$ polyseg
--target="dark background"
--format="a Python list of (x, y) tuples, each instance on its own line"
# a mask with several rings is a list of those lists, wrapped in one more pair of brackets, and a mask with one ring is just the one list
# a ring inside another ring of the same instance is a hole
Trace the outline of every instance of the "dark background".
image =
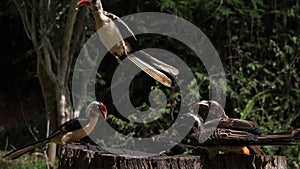
[[(300, 97), (299, 58), (300, 50), (300, 2), (292, 0), (282, 1), (269, 1), (254, 0), (247, 2), (242, 2), (234, 0), (227, 0), (219, 7), (220, 1), (208, 0), (193, 1), (179, 0), (175, 1), (167, 0), (142, 1), (138, 0), (126, 1), (114, 0), (102, 2), (105, 9), (119, 16), (141, 12), (153, 11), (170, 13), (184, 18), (199, 27), (209, 38), (217, 50), (226, 70), (227, 84), (227, 93), (226, 112), (231, 116), (251, 120), (257, 122), (265, 132), (269, 133), (283, 131), (300, 127)], [(22, 23), (14, 4), (10, 1), (0, 1), (0, 70), (2, 80), (0, 84), (0, 149), (11, 148), (6, 146), (7, 140), (10, 146), (17, 146), (33, 142), (33, 138), (28, 129), (32, 129), (38, 138), (45, 137), (46, 122), (44, 106), (38, 79), (36, 75), (36, 57), (31, 42), (25, 34)], [(159, 41), (155, 38), (147, 36), (141, 38), (141, 43), (147, 46), (162, 47), (182, 56), (185, 62), (192, 67), (198, 82), (201, 86), (202, 99), (207, 99), (208, 91), (206, 75), (202, 65), (195, 64), (194, 55), (171, 38), (164, 41)], [(299, 167), (299, 155), (298, 146), (292, 147), (264, 147), (265, 152), (273, 154), (284, 155), (289, 158), (289, 165), (293, 167)], [(152, 85), (152, 78), (145, 78)], [(99, 85), (100, 89), (108, 86)]]

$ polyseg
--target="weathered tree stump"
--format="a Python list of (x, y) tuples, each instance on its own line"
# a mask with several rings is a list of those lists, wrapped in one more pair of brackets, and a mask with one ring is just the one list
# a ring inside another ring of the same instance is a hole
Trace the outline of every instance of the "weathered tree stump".
[(146, 169), (170, 169), (168, 168), (177, 169), (222, 169), (226, 168), (231, 169), (282, 169), (286, 168), (286, 158), (283, 156), (251, 155), (249, 156), (245, 155), (231, 154), (220, 155), (212, 160), (208, 160), (205, 156), (187, 155), (165, 156), (143, 157), (139, 157), (127, 156), (112, 154), (96, 146), (70, 145), (70, 144), (62, 147), (61, 152), (59, 163), (59, 168), (64, 169), (137, 169), (141, 168)]

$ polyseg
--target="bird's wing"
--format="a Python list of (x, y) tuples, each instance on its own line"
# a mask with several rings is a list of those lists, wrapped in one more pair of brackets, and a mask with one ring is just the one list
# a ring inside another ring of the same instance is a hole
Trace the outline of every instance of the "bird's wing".
[[(215, 128), (217, 129), (209, 128), (197, 128), (199, 129), (195, 129), (191, 136), (198, 141), (199, 145), (204, 146), (215, 146), (219, 145), (224, 146), (237, 146), (260, 145), (293, 145), (297, 144), (296, 142), (299, 138), (300, 131), (299, 129), (288, 132), (271, 134), (266, 135), (258, 136), (252, 133), (245, 131), (237, 130), (222, 128)], [(205, 140), (202, 139), (207, 139)]]
[(253, 122), (245, 120), (232, 118), (225, 119), (227, 118), (222, 118), (219, 123), (218, 126), (218, 128), (224, 128), (243, 131), (249, 132), (256, 135), (261, 135), (262, 133), (262, 132), (257, 124)]
[(52, 132), (48, 138), (52, 138), (59, 134), (62, 134), (73, 131), (80, 129), (84, 126), (88, 124), (90, 120), (88, 117), (78, 117), (73, 119), (72, 119), (62, 124), (53, 132)]
[[(200, 145), (205, 146), (227, 145), (235, 146), (242, 145), (246, 145), (256, 140), (257, 138), (257, 136), (253, 134), (244, 131), (232, 130), (230, 129), (216, 128), (212, 133), (211, 129), (205, 129), (201, 131), (198, 133), (193, 133), (193, 135), (200, 143), (201, 141)], [(203, 142), (202, 138), (206, 138), (207, 135), (209, 135), (208, 139), (207, 140)]]
[(50, 139), (46, 138), (47, 139), (43, 139), (36, 142), (32, 144), (24, 146), (9, 153), (2, 157), (3, 158), (15, 159), (29, 151), (34, 149), (38, 147), (44, 146), (46, 144), (50, 142)]
[(164, 74), (156, 69), (150, 65), (141, 60), (132, 54), (130, 54), (126, 57), (135, 64), (141, 69), (145, 72), (150, 76), (159, 82), (168, 87), (171, 87), (172, 85), (172, 80), (169, 78)]

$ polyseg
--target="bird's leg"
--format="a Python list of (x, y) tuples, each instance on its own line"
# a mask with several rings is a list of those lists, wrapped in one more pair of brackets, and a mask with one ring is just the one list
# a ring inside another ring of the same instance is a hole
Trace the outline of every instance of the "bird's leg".
[(123, 45), (122, 46), (122, 47), (124, 51), (125, 56), (127, 56), (128, 55), (125, 44)]
[[(128, 47), (124, 41), (123, 40), (119, 43), (122, 43), (119, 45), (122, 45), (117, 47), (120, 48), (120, 46), (122, 50), (121, 51), (123, 56), (124, 54), (126, 58), (128, 54), (128, 49), (129, 51)], [(119, 56), (115, 54), (114, 56), (120, 65), (122, 62), (119, 57)]]
[(128, 51), (130, 51), (130, 47), (128, 43), (126, 43), (123, 39), (121, 42), (121, 47), (122, 45), (123, 52), (125, 55), (126, 57), (128, 55)]
[(115, 59), (117, 60), (118, 64), (121, 64), (122, 62), (119, 57), (120, 56), (114, 55)]

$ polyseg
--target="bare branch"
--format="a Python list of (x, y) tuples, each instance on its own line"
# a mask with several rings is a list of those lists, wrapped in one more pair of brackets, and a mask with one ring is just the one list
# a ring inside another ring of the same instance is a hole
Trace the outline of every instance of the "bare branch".
[(47, 46), (50, 53), (51, 58), (52, 58), (56, 65), (60, 64), (59, 63), (59, 61), (54, 49), (52, 44), (51, 44), (50, 40), (48, 36), (44, 36), (44, 40)]
[(36, 0), (32, 0), (32, 6), (31, 21), (31, 27), (30, 25), (31, 31), (31, 39), (35, 50), (37, 55), (37, 57), (41, 58), (42, 56), (42, 55), (39, 48), (38, 41), (36, 33), (37, 32), (36, 29), (36, 13), (37, 5)]
[(48, 12), (50, 10), (51, 0), (48, 0), (47, 9)]
[(32, 35), (33, 33), (36, 37), (36, 9), (37, 7), (36, 0), (32, 0), (32, 7), (31, 22), (31, 29)]
[(60, 67), (61, 75), (63, 82), (66, 83), (66, 78), (67, 80), (69, 72), (68, 69), (68, 64), (71, 60), (70, 59), (70, 51), (71, 41), (73, 33), (74, 26), (76, 19), (77, 12), (75, 11), (77, 0), (72, 0), (70, 3), (70, 5), (66, 22), (65, 30), (64, 31), (64, 35), (62, 40), (61, 51), (61, 63), (62, 63)]
[[(52, 70), (51, 67), (48, 66), (49, 63), (45, 63), (42, 59), (43, 58), (38, 58), (38, 62), (41, 63), (42, 66), (49, 77), (49, 78), (52, 82), (56, 84), (57, 83), (57, 79), (56, 76)], [(45, 60), (47, 60), (46, 58)]]
[(23, 26), (26, 34), (29, 39), (31, 39), (31, 32), (29, 24), (28, 19), (27, 11), (25, 10), (26, 8), (22, 10), (22, 8), (19, 3), (15, 0), (13, 0), (13, 2), (15, 5), (20, 15), (22, 23), (23, 23)]

